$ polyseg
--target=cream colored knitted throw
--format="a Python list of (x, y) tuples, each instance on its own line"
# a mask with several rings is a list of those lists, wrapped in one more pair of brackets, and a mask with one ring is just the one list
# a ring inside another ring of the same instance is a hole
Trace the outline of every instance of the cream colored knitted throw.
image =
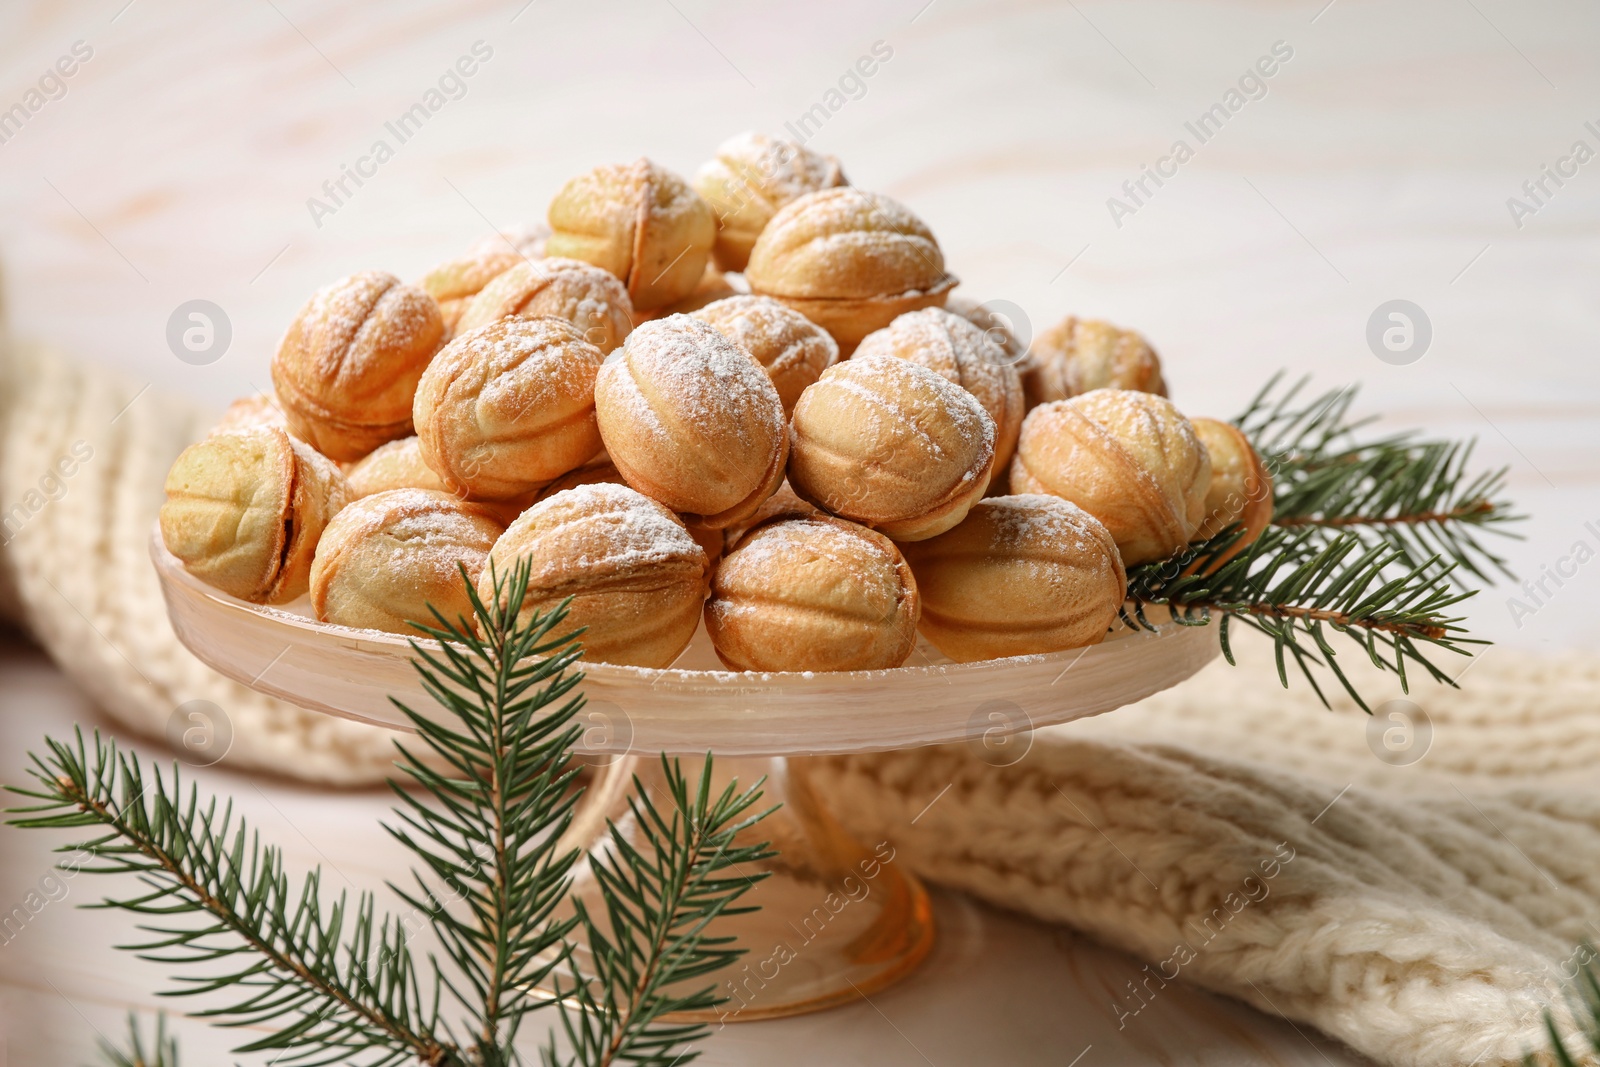
[[(1104, 1009), (1127, 1025), (1177, 977), (1321, 1028), (1381, 1062), (1420, 1067), (1515, 1064), (1524, 1051), (1546, 1048), (1539, 1013), (1559, 997), (1585, 939), (1600, 941), (1600, 717), (1600, 665), (1575, 659), (1539, 661), (1492, 651), (1468, 674), (1466, 691), (1415, 694), (1434, 721), (1434, 745), (1422, 761), (1399, 769), (1377, 760), (1365, 741), (1365, 717), (1348, 705), (1327, 713), (1304, 693), (1284, 694), (1266, 664), (1215, 665), (1178, 690), (1110, 715), (1042, 732), (1019, 764), (998, 769), (960, 746), (826, 761), (818, 775), (854, 828), (894, 839), (907, 861), (928, 878), (1041, 919), (1069, 924), (1150, 963), (1138, 990), (1121, 991)], [(0, 408), (0, 507), (6, 507), (4, 569), (12, 612), (105, 710), (138, 732), (161, 737), (176, 706), (200, 697), (224, 707), (235, 729), (230, 762), (328, 783), (371, 783), (389, 772), (388, 734), (268, 700), (201, 667), (169, 630), (146, 546), (168, 463), (208, 422), (193, 406), (32, 350), (10, 357)]]

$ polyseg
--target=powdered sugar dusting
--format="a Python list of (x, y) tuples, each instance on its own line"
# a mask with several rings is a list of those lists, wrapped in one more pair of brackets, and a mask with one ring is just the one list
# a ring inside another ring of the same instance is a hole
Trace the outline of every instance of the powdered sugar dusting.
[(710, 324), (747, 352), (764, 367), (777, 393), (786, 416), (791, 413), (804, 391), (816, 382), (823, 372), (838, 362), (839, 346), (832, 336), (799, 313), (770, 298), (745, 294), (728, 297), (713, 302), (693, 313), (695, 317)]
[(911, 358), (937, 372), (955, 384), (971, 384), (967, 380), (977, 376), (990, 377), (997, 376), (1005, 359), (1003, 352), (975, 325), (963, 317), (941, 308), (925, 308), (900, 315), (890, 325), (867, 336), (857, 348), (856, 354), (885, 354)]
[(866, 231), (880, 233), (889, 238), (918, 238), (937, 245), (931, 232), (919, 217), (892, 198), (851, 187), (841, 187), (811, 193), (787, 205), (774, 219), (772, 225), (777, 226), (794, 219), (803, 218), (806, 225), (821, 233), (836, 234)]
[[(637, 388), (628, 392), (634, 413), (659, 425), (659, 418), (653, 407), (669, 407), (674, 417), (700, 426), (723, 426), (732, 414), (735, 426), (758, 428), (769, 444), (784, 431), (783, 408), (766, 372), (750, 355), (710, 325), (687, 315), (678, 314), (640, 325), (624, 344), (625, 359)], [(765, 442), (747, 441), (754, 448)]]
[(761, 133), (746, 131), (725, 141), (717, 150), (718, 160), (743, 184), (761, 193), (773, 207), (780, 207), (805, 193), (841, 183), (842, 177), (837, 161), (806, 148), (797, 142), (770, 137)]
[(1001, 552), (1031, 549), (1042, 545), (1070, 545), (1076, 552), (1085, 553), (1098, 546), (1103, 549), (1109, 545), (1109, 535), (1100, 523), (1079, 506), (1062, 498), (1039, 494), (1018, 494), (984, 500), (980, 506), (984, 508), (995, 532), (994, 547)]
[[(718, 590), (728, 589), (730, 599), (714, 601), (719, 610), (760, 610), (760, 599), (788, 600), (783, 591), (800, 581), (813, 597), (819, 597), (836, 609), (869, 618), (889, 618), (906, 592), (895, 554), (865, 533), (824, 518), (795, 517), (770, 523), (752, 532), (724, 561), (718, 577)], [(742, 605), (739, 594), (752, 595), (757, 602)]]
[(625, 485), (606, 482), (580, 485), (557, 493), (532, 506), (515, 520), (496, 548), (497, 566), (510, 565), (510, 558), (502, 558), (504, 545), (515, 555), (547, 538), (559, 538), (560, 551), (555, 559), (535, 551), (536, 578), (568, 577), (573, 572), (615, 574), (631, 572), (673, 562), (697, 560), (704, 564), (704, 552), (685, 528), (666, 508)]
[[(964, 476), (969, 480), (983, 471), (970, 469), (971, 460), (984, 453), (992, 454), (995, 436), (994, 422), (970, 393), (926, 368), (890, 355), (857, 356), (827, 371), (818, 386), (844, 393), (861, 401), (850, 413), (861, 420), (859, 436), (889, 455), (904, 453), (907, 459), (916, 454), (930, 464), (952, 461), (970, 465)], [(959, 443), (964, 446), (953, 455), (947, 446)], [(806, 421), (797, 408), (797, 430)]]
[(398, 278), (381, 271), (364, 271), (339, 280), (317, 290), (302, 309), (290, 331), (290, 335), (299, 334), (302, 347), (315, 359), (314, 372), (321, 377), (332, 377), (336, 375), (345, 354), (385, 293), (400, 283)]
[(1182, 500), (1192, 488), (1204, 456), (1203, 449), (1188, 419), (1167, 398), (1141, 391), (1104, 388), (1084, 393), (1065, 402), (1075, 411), (1117, 442), (1122, 449), (1136, 457), (1141, 474), (1181, 519), (1185, 510)]
[(465, 563), (474, 576), (502, 527), (486, 510), (442, 492), (413, 488), (398, 488), (359, 498), (340, 510), (325, 530), (318, 551), (319, 557), (369, 538), (381, 538), (386, 553), (397, 558), (396, 567), (442, 575), (453, 573), (458, 563)]
[(518, 366), (545, 349), (582, 343), (583, 339), (575, 326), (560, 318), (540, 317), (532, 319), (499, 320), (457, 337), (436, 360), (447, 359), (449, 363), (463, 368), (478, 367), (500, 372)]

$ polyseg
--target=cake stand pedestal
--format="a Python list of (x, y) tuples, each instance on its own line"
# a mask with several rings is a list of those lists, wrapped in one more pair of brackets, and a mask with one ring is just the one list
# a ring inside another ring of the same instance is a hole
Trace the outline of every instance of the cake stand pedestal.
[[(934, 927), (927, 891), (898, 859), (892, 842), (859, 842), (844, 831), (810, 783), (807, 758), (951, 743), (979, 746), (996, 763), (1016, 762), (1033, 729), (1101, 713), (1156, 693), (1194, 674), (1219, 651), (1211, 628), (1167, 625), (1154, 632), (1120, 632), (1089, 648), (963, 664), (953, 664), (922, 643), (910, 666), (887, 670), (834, 673), (739, 673), (721, 669), (703, 629), (673, 667), (661, 670), (584, 662), (581, 754), (600, 767), (575, 816), (566, 841), (587, 851), (609, 849), (608, 818), (627, 837), (637, 831), (626, 803), (635, 775), (646, 790), (660, 788), (658, 753), (715, 758), (714, 781), (767, 779), (761, 804), (783, 806), (749, 832), (753, 840), (771, 840), (779, 853), (760, 868), (766, 875), (740, 900), (761, 910), (717, 920), (713, 933), (736, 935), (749, 955), (719, 981), (729, 1001), (706, 1019), (740, 1021), (799, 1014), (869, 995), (909, 974), (933, 947)], [(176, 635), (199, 659), (225, 676), (297, 706), (400, 730), (410, 728), (390, 699), (391, 695), (423, 715), (449, 716), (422, 688), (404, 636), (319, 623), (303, 602), (270, 608), (237, 600), (194, 579), (154, 532), (150, 549)], [(574, 892), (592, 897), (595, 883), (586, 862), (576, 870)]]

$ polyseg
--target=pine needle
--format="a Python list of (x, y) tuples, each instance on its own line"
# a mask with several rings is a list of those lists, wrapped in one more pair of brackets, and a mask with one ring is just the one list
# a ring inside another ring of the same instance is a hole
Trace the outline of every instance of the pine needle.
[(179, 1067), (178, 1049), (176, 1040), (167, 1034), (167, 1022), (164, 1013), (157, 1016), (153, 1043), (147, 1051), (136, 1012), (130, 1012), (127, 1019), (128, 1035), (126, 1047), (115, 1045), (102, 1036), (99, 1041), (102, 1062), (109, 1067)]
[[(1581, 948), (1586, 954), (1586, 961), (1576, 976), (1569, 994), (1567, 1007), (1576, 1023), (1577, 1032), (1564, 1041), (1553, 1014), (1549, 1010), (1544, 1013), (1544, 1024), (1551, 1046), (1548, 1056), (1540, 1059), (1528, 1054), (1523, 1060), (1525, 1067), (1538, 1067), (1551, 1063), (1559, 1067), (1579, 1067), (1600, 1057), (1600, 965), (1595, 962), (1599, 954), (1593, 945), (1585, 943)], [(1575, 1056), (1570, 1040), (1579, 1042)]]

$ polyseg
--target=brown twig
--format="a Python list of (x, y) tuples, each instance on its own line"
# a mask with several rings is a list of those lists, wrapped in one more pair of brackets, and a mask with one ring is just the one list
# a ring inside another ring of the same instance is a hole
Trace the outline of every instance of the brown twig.
[(1495, 504), (1486, 500), (1478, 500), (1447, 511), (1394, 516), (1373, 516), (1361, 515), (1322, 517), (1314, 516), (1290, 516), (1273, 520), (1273, 524), (1282, 527), (1322, 526), (1327, 527), (1371, 526), (1436, 523), (1462, 520), (1470, 517), (1495, 512)]
[(1200, 610), (1225, 614), (1245, 614), (1269, 618), (1296, 619), (1326, 622), (1338, 627), (1356, 628), (1421, 637), (1431, 640), (1445, 640), (1449, 632), (1446, 626), (1398, 621), (1385, 621), (1357, 618), (1342, 612), (1288, 605), (1227, 603), (1208, 601), (1194, 601), (1176, 602), (1133, 599), (1142, 604), (1156, 604), (1182, 610)]

